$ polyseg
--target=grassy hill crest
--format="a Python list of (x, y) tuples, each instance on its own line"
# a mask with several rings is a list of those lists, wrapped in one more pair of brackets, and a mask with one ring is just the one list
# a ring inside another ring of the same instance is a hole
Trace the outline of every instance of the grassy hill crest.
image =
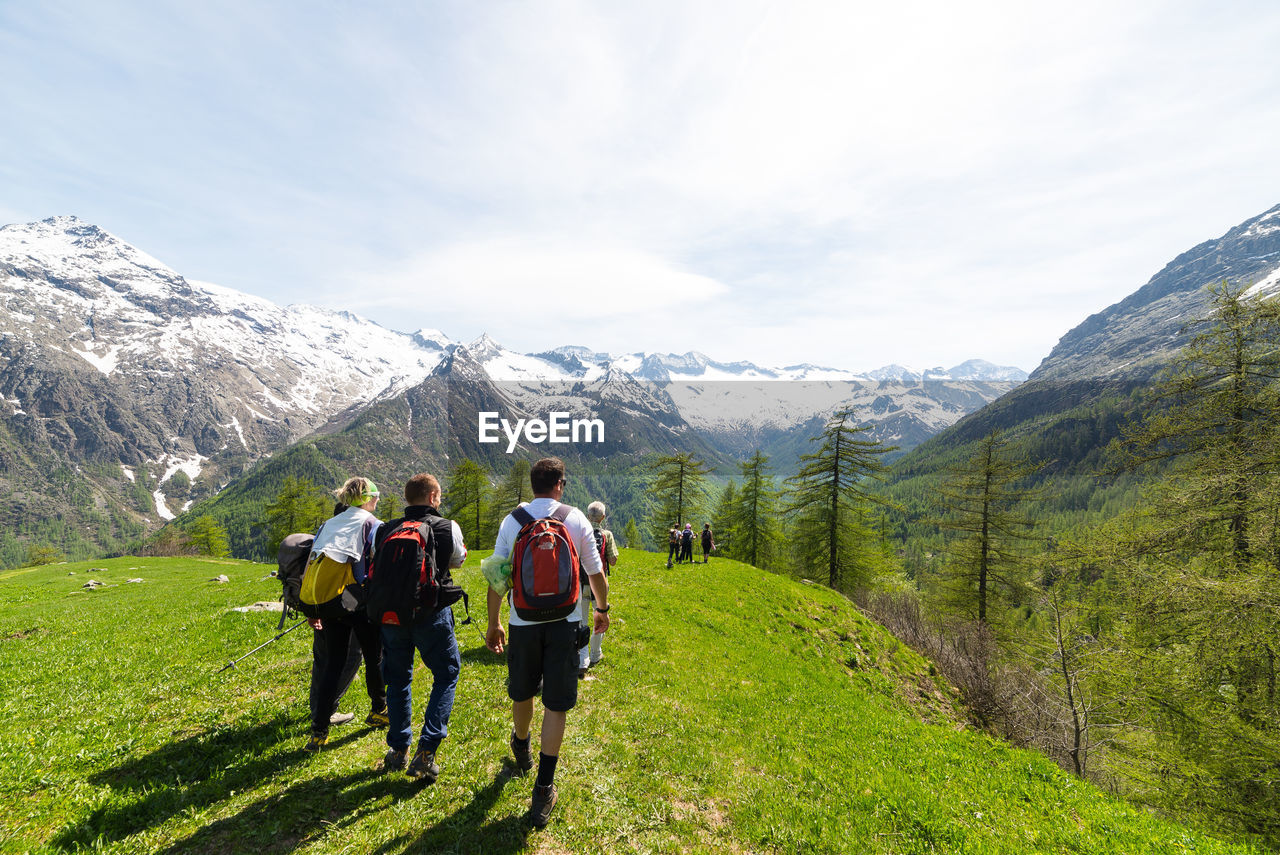
[[(215, 670), (275, 634), (276, 615), (231, 610), (279, 594), (267, 566), (228, 560), (129, 558), (31, 568), (0, 574), (0, 664), (7, 682), (0, 704), (0, 792), (10, 809), (0, 817), (0, 849), (6, 852), (420, 852), (1245, 852), (1120, 802), (1063, 772), (1041, 755), (1014, 749), (965, 727), (951, 692), (932, 675), (930, 665), (833, 592), (724, 560), (666, 571), (662, 556), (626, 550), (612, 579), (615, 622), (605, 640), (605, 660), (584, 684), (570, 718), (558, 779), (562, 799), (547, 830), (532, 832), (522, 820), (533, 781), (513, 776), (506, 745), (509, 722), (504, 663), (482, 646), (483, 605), (474, 609), (477, 625), (458, 627), (464, 665), (438, 783), (427, 788), (379, 771), (384, 735), (355, 724), (333, 731), (330, 748), (317, 756), (303, 755), (310, 646), (303, 627), (221, 675)], [(484, 591), (475, 551), (457, 577), (478, 604)], [(368, 707), (358, 680), (342, 705), (362, 718)], [(419, 717), (426, 682), (422, 668), (415, 673)], [(81, 587), (91, 577), (107, 583), (94, 591)]]

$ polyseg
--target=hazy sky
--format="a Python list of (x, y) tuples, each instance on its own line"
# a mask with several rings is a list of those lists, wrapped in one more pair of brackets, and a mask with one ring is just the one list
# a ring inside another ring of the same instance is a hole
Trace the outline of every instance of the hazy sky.
[(924, 368), (979, 357), (1032, 370), (1068, 328), (1137, 289), (1175, 255), (1280, 202), (1280, 4), (1272, 2), (821, 2), (460, 2), (452, 3), (0, 1), (0, 223), (74, 213), (137, 245), (191, 279), (211, 281), (283, 303), (306, 302), (354, 311), (394, 329), (438, 328), (456, 340), (487, 333), (518, 351), (575, 343), (610, 352), (700, 350), (717, 359), (869, 369), (892, 361)]

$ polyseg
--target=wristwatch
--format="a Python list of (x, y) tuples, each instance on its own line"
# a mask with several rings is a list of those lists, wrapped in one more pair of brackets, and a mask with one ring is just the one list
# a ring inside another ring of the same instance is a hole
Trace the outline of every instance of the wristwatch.
[(597, 605), (594, 610), (597, 612), (604, 614), (607, 614), (610, 608), (610, 605), (606, 605), (602, 608)]

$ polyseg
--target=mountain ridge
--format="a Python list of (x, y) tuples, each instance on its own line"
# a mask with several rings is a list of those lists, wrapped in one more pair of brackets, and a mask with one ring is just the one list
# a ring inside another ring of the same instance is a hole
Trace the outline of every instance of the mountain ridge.
[[(416, 388), (447, 359), (464, 350), (508, 402), (529, 413), (553, 407), (607, 406), (618, 421), (620, 447), (665, 447), (672, 430), (707, 434), (723, 453), (788, 432), (805, 431), (816, 414), (847, 399), (865, 407), (865, 416), (888, 441), (912, 445), (1017, 381), (945, 380), (940, 372), (879, 378), (799, 363), (783, 370), (711, 359), (704, 354), (605, 354), (570, 344), (536, 354), (517, 354), (484, 335), (465, 345), (428, 326), (409, 333), (388, 330), (351, 312), (297, 304), (284, 307), (219, 285), (187, 279), (152, 256), (92, 224), (64, 215), (0, 229), (0, 455), (12, 463), (0, 477), (0, 486), (26, 497), (8, 511), (15, 525), (0, 537), (0, 562), (12, 564), (41, 531), (55, 531), (82, 555), (90, 542), (110, 549), (220, 491), (259, 460), (313, 435), (336, 435), (368, 409)], [(723, 425), (699, 411), (699, 397), (718, 382), (846, 384), (836, 393), (797, 408), (761, 435), (750, 408), (732, 425)], [(471, 445), (475, 429), (454, 416), (458, 441), (446, 448), (436, 442), (435, 467)], [(94, 521), (77, 533), (63, 522), (32, 525), (34, 518), (61, 520), (84, 501)], [(981, 375), (989, 364), (970, 360), (968, 373)]]

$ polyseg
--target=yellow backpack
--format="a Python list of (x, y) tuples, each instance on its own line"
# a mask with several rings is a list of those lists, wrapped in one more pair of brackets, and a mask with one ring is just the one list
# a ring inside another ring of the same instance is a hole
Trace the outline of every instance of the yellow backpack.
[(360, 586), (355, 583), (352, 563), (336, 561), (323, 552), (311, 554), (304, 572), (299, 595), (300, 609), (308, 618), (342, 617), (359, 610), (362, 605)]

